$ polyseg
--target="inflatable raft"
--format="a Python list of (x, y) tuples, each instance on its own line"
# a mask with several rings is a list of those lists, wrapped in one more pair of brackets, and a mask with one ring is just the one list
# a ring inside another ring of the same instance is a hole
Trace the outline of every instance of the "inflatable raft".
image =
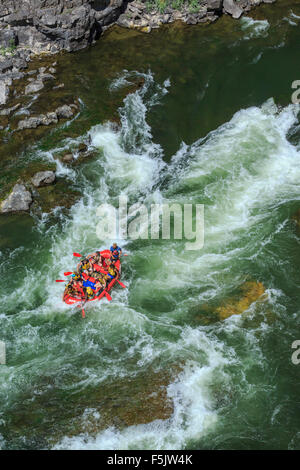
[[(106, 293), (110, 292), (112, 288), (113, 288), (117, 281), (115, 277), (106, 287), (105, 289), (100, 292), (98, 296), (94, 296), (93, 298), (85, 300), (88, 302), (99, 300), (104, 297)], [(63, 301), (68, 304), (71, 305), (78, 303), (82, 303), (82, 298), (78, 297), (74, 297), (67, 292), (66, 288), (63, 297)], [(103, 258), (110, 258), (111, 254), (110, 250), (105, 250), (100, 252)], [(117, 260), (114, 265), (115, 267), (119, 272), (121, 275), (121, 265), (120, 260)]]

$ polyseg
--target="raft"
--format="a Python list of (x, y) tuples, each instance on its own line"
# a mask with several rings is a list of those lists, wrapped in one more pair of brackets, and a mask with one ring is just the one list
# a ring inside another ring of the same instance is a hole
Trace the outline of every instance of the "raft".
[[(114, 277), (108, 285), (105, 290), (102, 291), (99, 295), (85, 301), (90, 302), (98, 300), (99, 300), (105, 296), (105, 292), (110, 292), (112, 288), (113, 288), (117, 281)], [(73, 297), (73, 296), (67, 293), (67, 289), (66, 288), (63, 296), (63, 300), (66, 304), (71, 305), (82, 302), (82, 298), (77, 297)], [(103, 258), (110, 258), (111, 254), (110, 250), (104, 250), (100, 252)], [(114, 265), (115, 267), (119, 272), (121, 275), (121, 264), (120, 260), (117, 260)]]

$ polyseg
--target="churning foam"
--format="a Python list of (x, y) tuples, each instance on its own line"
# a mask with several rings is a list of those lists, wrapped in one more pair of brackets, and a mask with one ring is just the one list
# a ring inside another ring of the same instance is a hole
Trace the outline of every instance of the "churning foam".
[[(188, 447), (218, 423), (218, 411), (214, 401), (212, 388), (216, 377), (224, 386), (228, 385), (229, 377), (225, 371), (226, 365), (235, 363), (242, 369), (233, 349), (217, 338), (218, 331), (243, 335), (248, 338), (248, 347), (255, 339), (242, 331), (234, 317), (218, 326), (192, 328), (178, 325), (176, 319), (184, 320), (191, 298), (180, 299), (172, 312), (164, 312), (152, 319), (142, 308), (128, 306), (128, 294), (122, 292), (114, 294), (116, 301), (109, 304), (105, 302), (93, 305), (84, 326), (64, 325), (53, 337), (49, 331), (46, 346), (42, 332), (46, 325), (29, 324), (28, 319), (45, 316), (51, 322), (57, 313), (64, 315), (71, 310), (61, 300), (62, 291), (61, 284), (53, 284), (54, 279), (60, 277), (64, 270), (74, 268), (73, 251), (89, 252), (96, 248), (104, 249), (109, 241), (98, 239), (95, 232), (96, 208), (101, 202), (112, 202), (119, 193), (126, 193), (136, 201), (151, 197), (157, 198), (162, 202), (205, 202), (205, 228), (206, 238), (204, 250), (186, 254), (178, 241), (170, 241), (160, 244), (156, 252), (148, 246), (138, 246), (136, 251), (139, 257), (149, 262), (150, 271), (139, 274), (139, 283), (127, 273), (126, 284), (130, 287), (132, 283), (142, 301), (156, 294), (159, 301), (168, 291), (169, 295), (187, 284), (196, 288), (203, 287), (201, 293), (197, 293), (199, 303), (224, 293), (227, 280), (231, 288), (240, 282), (239, 274), (231, 273), (233, 264), (254, 254), (259, 243), (267, 234), (264, 222), (272, 217), (273, 210), (284, 202), (298, 198), (300, 177), (299, 152), (288, 141), (285, 134), (296, 121), (296, 107), (290, 106), (280, 111), (271, 99), (262, 106), (249, 108), (236, 113), (230, 121), (191, 146), (182, 145), (168, 168), (163, 164), (161, 147), (153, 142), (151, 131), (146, 119), (148, 108), (158, 103), (167, 90), (168, 82), (160, 87), (155, 85), (152, 75), (146, 74), (144, 87), (126, 98), (120, 112), (122, 129), (116, 130), (109, 124), (94, 126), (89, 133), (92, 147), (98, 150), (98, 159), (89, 166), (90, 175), (81, 170), (69, 174), (70, 178), (76, 177), (84, 195), (70, 211), (70, 217), (65, 219), (63, 233), (41, 222), (39, 228), (45, 239), (52, 240), (47, 270), (29, 269), (18, 289), (0, 300), (12, 313), (16, 294), (20, 299), (22, 307), (16, 315), (8, 315), (3, 322), (5, 332), (15, 327), (17, 338), (10, 344), (20, 358), (31, 344), (39, 354), (28, 358), (26, 364), (1, 371), (1, 397), (12, 397), (18, 383), (30, 383), (49, 367), (45, 357), (51, 353), (53, 367), (58, 371), (64, 368), (67, 360), (82, 355), (82, 343), (105, 362), (106, 368), (87, 366), (79, 378), (81, 386), (98, 383), (108, 375), (117, 378), (121, 373), (126, 376), (128, 359), (138, 357), (137, 367), (145, 367), (161, 357), (185, 361), (183, 372), (166, 388), (175, 408), (169, 420), (134, 426), (121, 430), (110, 428), (93, 437), (84, 434), (71, 438), (65, 437), (54, 448), (128, 449), (139, 448), (174, 449)], [(110, 334), (114, 340), (127, 341), (125, 349), (117, 360), (106, 356), (100, 345), (110, 342)], [(249, 233), (256, 234), (256, 243), (236, 245)], [(164, 328), (175, 332), (172, 340), (160, 339), (159, 332)], [(158, 187), (167, 175), (171, 179), (167, 189)], [(69, 356), (58, 355), (66, 343), (70, 348)], [(45, 295), (45, 300), (37, 302), (39, 288)], [(85, 416), (99, 411), (87, 409)], [(156, 256), (160, 259), (157, 265), (151, 264)], [(67, 171), (62, 163), (59, 171)], [(260, 351), (256, 343), (258, 358)]]
[(254, 20), (253, 18), (249, 17), (243, 16), (240, 21), (242, 26), (241, 27), (243, 31), (245, 31), (244, 39), (247, 40), (257, 37), (265, 37), (269, 34), (267, 32), (270, 26), (269, 22), (266, 20)]

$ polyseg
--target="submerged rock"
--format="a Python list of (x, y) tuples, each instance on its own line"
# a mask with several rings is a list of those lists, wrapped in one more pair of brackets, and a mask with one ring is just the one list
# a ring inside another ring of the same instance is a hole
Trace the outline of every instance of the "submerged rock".
[(1, 213), (6, 213), (22, 211), (28, 211), (32, 202), (33, 202), (31, 194), (26, 188), (24, 184), (16, 184), (13, 188), (12, 192), (9, 195), (1, 204), (0, 209)]
[(67, 105), (60, 106), (62, 107), (57, 108), (56, 113), (59, 119), (60, 118), (70, 118), (73, 116), (74, 112), (74, 111), (71, 106)]
[(72, 153), (69, 153), (65, 154), (65, 155), (61, 157), (61, 161), (65, 163), (72, 163), (74, 160), (73, 154)]
[(37, 92), (44, 88), (44, 84), (42, 80), (37, 80), (28, 84), (25, 88), (25, 94), (32, 94)]
[(87, 145), (83, 143), (80, 143), (77, 149), (77, 150), (79, 153), (86, 152), (88, 149)]
[(35, 187), (40, 187), (45, 186), (51, 184), (55, 181), (55, 172), (51, 171), (42, 171), (35, 174), (31, 181)]
[(300, 209), (298, 209), (298, 211), (292, 216), (292, 220), (295, 222), (297, 229), (297, 231), (300, 231)]
[(220, 304), (217, 307), (209, 304), (196, 305), (190, 308), (190, 313), (194, 321), (198, 324), (199, 322), (204, 325), (212, 324), (220, 320), (224, 320), (233, 315), (239, 315), (244, 312), (265, 293), (265, 288), (262, 283), (251, 280), (244, 282), (240, 288), (238, 293), (229, 298), (226, 299)]
[(55, 112), (50, 112), (45, 115), (41, 115), (34, 117), (30, 117), (26, 119), (19, 121), (18, 125), (17, 130), (30, 129), (34, 129), (41, 125), (48, 125), (59, 122), (57, 116)]
[(67, 119), (72, 117), (74, 113), (77, 109), (77, 104), (72, 104), (70, 105), (64, 105), (58, 108), (54, 112), (49, 112), (44, 115), (39, 115), (34, 117), (30, 117), (22, 120), (18, 122), (17, 130), (30, 129), (34, 129), (42, 125), (46, 126), (57, 123), (59, 119), (64, 118), (62, 119)]
[(233, 315), (241, 314), (249, 308), (251, 304), (264, 294), (265, 290), (264, 285), (260, 282), (248, 281), (243, 284), (241, 288), (242, 292), (242, 297), (238, 299), (233, 299), (228, 301), (216, 309), (216, 311), (220, 319), (225, 319)]
[(19, 103), (14, 106), (4, 109), (1, 110), (0, 113), (1, 116), (8, 116), (18, 109), (20, 108), (21, 104)]

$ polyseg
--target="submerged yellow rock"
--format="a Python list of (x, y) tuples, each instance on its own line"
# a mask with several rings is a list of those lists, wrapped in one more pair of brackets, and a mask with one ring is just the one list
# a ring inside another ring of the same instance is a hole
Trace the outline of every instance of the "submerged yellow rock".
[(292, 220), (296, 223), (298, 231), (300, 228), (300, 209), (292, 216)]
[(233, 315), (241, 314), (249, 308), (251, 304), (264, 294), (265, 290), (264, 285), (260, 282), (252, 281), (248, 281), (243, 284), (241, 288), (243, 296), (239, 299), (233, 299), (228, 301), (223, 305), (217, 308), (216, 311), (220, 319), (225, 319)]
[(149, 26), (143, 26), (145, 27), (141, 27), (140, 30), (141, 32), (146, 33), (150, 33), (151, 31), (151, 27)]

